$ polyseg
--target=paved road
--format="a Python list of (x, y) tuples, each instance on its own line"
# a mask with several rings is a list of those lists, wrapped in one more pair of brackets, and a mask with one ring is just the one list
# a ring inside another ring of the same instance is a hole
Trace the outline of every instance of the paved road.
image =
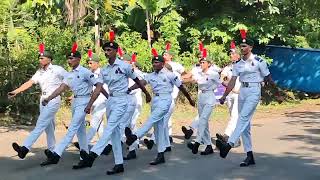
[[(187, 149), (186, 144), (179, 133), (175, 135), (173, 151), (166, 154), (167, 164), (154, 167), (148, 165), (149, 161), (153, 159), (156, 153), (155, 149), (150, 151), (142, 147), (138, 153), (138, 159), (131, 161), (125, 163), (125, 173), (121, 175), (111, 176), (105, 175), (106, 170), (113, 167), (113, 156), (105, 156), (101, 157), (97, 160), (92, 168), (81, 170), (71, 170), (72, 164), (77, 162), (79, 157), (77, 152), (74, 147), (69, 147), (68, 151), (64, 154), (59, 164), (47, 167), (40, 167), (39, 163), (46, 158), (43, 153), (44, 148), (43, 144), (45, 137), (42, 137), (33, 150), (34, 154), (29, 154), (25, 160), (19, 160), (13, 151), (10, 147), (12, 141), (22, 142), (30, 129), (21, 129), (13, 128), (9, 129), (4, 127), (0, 128), (1, 137), (0, 142), (0, 180), (9, 180), (13, 179), (30, 180), (50, 179), (55, 180), (61, 179), (72, 180), (90, 180), (109, 179), (116, 180), (120, 179), (127, 180), (192, 180), (196, 179), (200, 180), (219, 179), (229, 180), (233, 179), (242, 180), (255, 180), (259, 179), (266, 180), (320, 180), (320, 107), (318, 104), (313, 111), (309, 111), (301, 112), (292, 110), (280, 115), (275, 116), (271, 114), (268, 120), (268, 113), (265, 118), (255, 120), (252, 134), (255, 151), (256, 165), (248, 168), (240, 168), (239, 164), (244, 157), (243, 151), (242, 147), (235, 149), (228, 155), (227, 159), (221, 159), (216, 151), (215, 155), (206, 156), (194, 155)], [(221, 132), (225, 124), (221, 122), (214, 122), (210, 125), (215, 129), (211, 133)], [(65, 133), (62, 131), (58, 131), (58, 140)]]

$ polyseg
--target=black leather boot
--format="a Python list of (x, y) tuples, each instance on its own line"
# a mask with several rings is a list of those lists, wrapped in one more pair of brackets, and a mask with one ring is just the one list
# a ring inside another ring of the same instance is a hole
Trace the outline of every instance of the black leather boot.
[(11, 144), (13, 145), (12, 146), (14, 150), (18, 153), (18, 157), (21, 159), (24, 159), (29, 151), (29, 149), (28, 149), (24, 146), (20, 146), (15, 142)]
[(53, 164), (57, 164), (59, 162), (60, 156), (54, 152), (51, 151), (47, 149), (45, 151), (45, 155), (47, 156), (47, 160), (43, 162), (39, 165), (44, 166), (45, 166)]
[(125, 160), (137, 159), (136, 158), (136, 154), (135, 150), (132, 150), (131, 152), (130, 150), (126, 157), (122, 158)]
[(189, 130), (184, 126), (182, 126), (182, 131), (184, 134), (185, 139), (190, 139), (191, 135), (192, 137), (193, 131), (194, 130), (190, 129)]
[(104, 149), (102, 153), (100, 154), (105, 155), (109, 155), (112, 150), (112, 145), (110, 144), (108, 144)]
[(159, 152), (155, 160), (151, 161), (150, 164), (151, 165), (156, 165), (160, 164), (165, 163), (164, 152), (161, 152), (160, 154)]
[(86, 165), (86, 167), (92, 167), (92, 165), (94, 161), (98, 156), (96, 153), (92, 152), (89, 153), (89, 155), (86, 151), (82, 150), (80, 152), (80, 156)]
[(244, 161), (240, 163), (240, 167), (246, 167), (252, 165), (256, 164), (255, 163), (254, 156), (253, 158), (253, 153), (254, 152), (250, 151), (248, 153), (247, 151), (247, 156), (245, 160)]
[(152, 140), (144, 139), (144, 142), (147, 147), (148, 150), (151, 150), (154, 144), (154, 141)]
[(214, 153), (213, 149), (211, 145), (207, 145), (205, 150), (199, 154), (203, 155), (207, 155), (212, 154)]
[(119, 165), (115, 165), (112, 169), (107, 171), (106, 173), (107, 175), (111, 175), (121, 173), (125, 172), (124, 171), (124, 169), (123, 164), (117, 164)]
[(217, 147), (220, 151), (220, 157), (225, 158), (229, 152), (232, 147), (231, 146), (229, 143), (226, 143), (218, 139), (217, 141), (216, 139), (216, 145)]

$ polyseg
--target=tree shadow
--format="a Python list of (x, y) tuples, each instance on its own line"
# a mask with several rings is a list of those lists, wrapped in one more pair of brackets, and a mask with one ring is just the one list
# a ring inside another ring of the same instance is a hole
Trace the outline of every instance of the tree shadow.
[(235, 153), (231, 152), (226, 159), (221, 159), (217, 153), (208, 156), (194, 155), (186, 148), (185, 144), (175, 143), (172, 152), (165, 154), (166, 159), (166, 163), (158, 166), (151, 166), (147, 163), (155, 157), (156, 152), (155, 148), (151, 151), (141, 147), (138, 152), (138, 158), (134, 160), (125, 161), (125, 173), (109, 177), (105, 174), (107, 169), (112, 168), (114, 164), (112, 155), (106, 156), (101, 156), (97, 158), (92, 168), (88, 168), (80, 170), (71, 170), (72, 164), (77, 163), (79, 159), (78, 152), (69, 150), (63, 154), (62, 158), (58, 164), (45, 167), (40, 167), (40, 162), (45, 159), (45, 155), (42, 153), (43, 149), (34, 149), (35, 155), (28, 155), (25, 160), (18, 160), (17, 157), (0, 157), (0, 171), (2, 179), (40, 180), (41, 179), (54, 180), (58, 179), (79, 180), (97, 179), (97, 180), (109, 178), (116, 180), (120, 179), (127, 180), (139, 179), (144, 180), (150, 179), (157, 180), (164, 180), (181, 179), (185, 180), (204, 179), (219, 179), (230, 180), (234, 179), (253, 180), (259, 179), (272, 180), (286, 179), (290, 180), (301, 179), (315, 180), (320, 178), (319, 165), (319, 161), (307, 157), (292, 153), (286, 153), (282, 155), (276, 155), (260, 153), (255, 153), (256, 162), (255, 166), (244, 168), (239, 167), (239, 163), (243, 159), (243, 154)]

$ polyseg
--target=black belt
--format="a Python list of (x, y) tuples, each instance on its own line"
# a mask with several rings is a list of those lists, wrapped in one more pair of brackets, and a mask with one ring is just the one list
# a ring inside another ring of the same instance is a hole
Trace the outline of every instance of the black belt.
[(249, 87), (253, 85), (260, 84), (259, 82), (241, 82), (243, 88), (244, 87)]
[(154, 93), (154, 96), (167, 95), (171, 95), (171, 93)]
[(201, 93), (205, 93), (210, 92), (214, 93), (214, 90), (200, 90)]
[(74, 95), (74, 98), (84, 97), (91, 96), (91, 94), (87, 94), (83, 95)]

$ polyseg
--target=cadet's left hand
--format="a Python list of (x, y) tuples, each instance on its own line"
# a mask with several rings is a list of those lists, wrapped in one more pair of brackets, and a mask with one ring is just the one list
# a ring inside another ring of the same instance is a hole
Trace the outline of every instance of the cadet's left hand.
[(92, 105), (90, 105), (88, 104), (84, 110), (84, 112), (87, 112), (85, 113), (90, 114)]
[(151, 101), (151, 96), (148, 92), (146, 95), (146, 103), (152, 102)]
[(191, 99), (190, 98), (189, 102), (191, 106), (195, 107), (195, 102)]

